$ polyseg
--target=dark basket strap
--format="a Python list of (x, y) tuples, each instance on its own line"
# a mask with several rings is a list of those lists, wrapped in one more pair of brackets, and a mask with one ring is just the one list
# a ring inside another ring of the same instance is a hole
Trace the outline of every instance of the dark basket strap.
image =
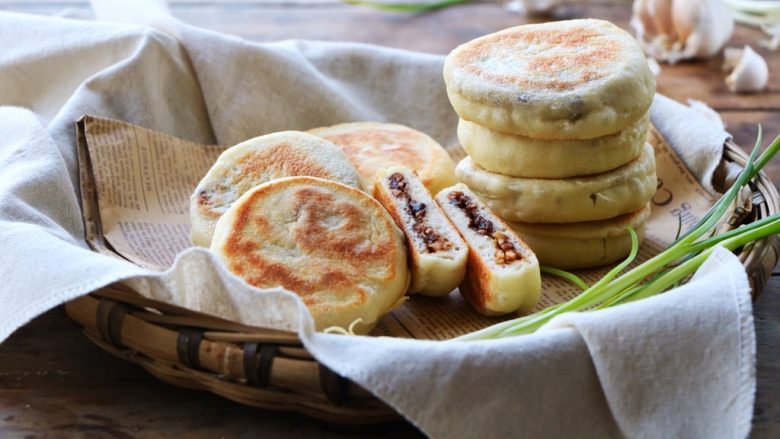
[(177, 354), (179, 361), (188, 367), (194, 369), (200, 369), (199, 353), (200, 347), (203, 337), (204, 331), (186, 327), (182, 327), (177, 334)]
[(349, 396), (349, 381), (345, 378), (337, 374), (330, 369), (320, 363), (319, 366), (319, 371), (320, 383), (323, 390), (331, 403), (337, 406), (341, 405), (346, 401)]
[(278, 346), (271, 344), (261, 344), (253, 342), (244, 344), (244, 355), (243, 360), (245, 374), (249, 383), (253, 386), (263, 388), (268, 387), (270, 380), (273, 363), (273, 361), (278, 351)]
[(96, 317), (97, 329), (102, 338), (118, 349), (123, 350), (127, 348), (121, 344), (121, 334), (123, 322), (128, 311), (125, 306), (117, 302), (105, 298), (101, 298), (97, 306)]

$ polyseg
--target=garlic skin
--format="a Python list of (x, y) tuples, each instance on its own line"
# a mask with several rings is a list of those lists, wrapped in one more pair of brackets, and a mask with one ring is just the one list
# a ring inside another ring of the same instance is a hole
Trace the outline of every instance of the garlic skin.
[(719, 0), (635, 0), (633, 6), (633, 15), (630, 23), (636, 33), (637, 38), (647, 54), (657, 60), (673, 64), (684, 59), (711, 57), (717, 53), (731, 37), (734, 27), (734, 19), (729, 9)]
[(731, 48), (727, 48), (724, 52), (724, 62), (723, 66), (724, 70), (732, 72), (724, 79), (727, 86), (732, 92), (754, 92), (762, 90), (767, 86), (769, 73), (766, 61), (749, 46), (745, 45), (743, 49)]

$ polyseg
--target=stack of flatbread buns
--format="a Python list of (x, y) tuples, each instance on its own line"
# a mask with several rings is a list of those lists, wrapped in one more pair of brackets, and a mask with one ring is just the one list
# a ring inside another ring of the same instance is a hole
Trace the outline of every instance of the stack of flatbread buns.
[(649, 201), (656, 189), (655, 160), (652, 147), (645, 142), (649, 121), (648, 111), (655, 92), (655, 81), (638, 43), (626, 32), (606, 21), (586, 19), (520, 26), (482, 37), (459, 46), (445, 60), (444, 75), (449, 99), (459, 116), (458, 137), (468, 155), (456, 168), (457, 177), (513, 228), (537, 255), (541, 263), (567, 269), (593, 267), (611, 263), (627, 255), (632, 247), (628, 226), (636, 230), (641, 240), (650, 212)]

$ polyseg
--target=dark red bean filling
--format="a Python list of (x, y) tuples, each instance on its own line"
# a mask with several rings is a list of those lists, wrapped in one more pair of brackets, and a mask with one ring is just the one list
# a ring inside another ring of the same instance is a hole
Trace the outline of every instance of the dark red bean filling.
[(412, 229), (423, 242), (425, 245), (425, 250), (431, 253), (453, 249), (453, 244), (449, 240), (442, 236), (434, 229), (427, 224), (427, 208), (426, 204), (413, 200), (408, 192), (408, 184), (402, 173), (393, 173), (389, 178), (389, 187), (391, 193), (394, 197), (405, 200), (405, 210), (413, 219)]
[(451, 203), (461, 209), (469, 219), (468, 226), (478, 234), (492, 238), (496, 247), (495, 261), (500, 265), (507, 264), (523, 258), (520, 253), (511, 241), (503, 232), (495, 230), (495, 226), (491, 221), (480, 214), (478, 205), (461, 191), (452, 191), (447, 196)]

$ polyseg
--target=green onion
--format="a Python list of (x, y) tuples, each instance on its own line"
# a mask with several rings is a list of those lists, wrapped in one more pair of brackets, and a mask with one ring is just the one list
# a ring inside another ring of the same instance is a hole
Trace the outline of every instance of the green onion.
[(584, 290), (589, 288), (587, 284), (579, 277), (575, 274), (567, 271), (551, 267), (545, 266), (540, 266), (540, 271), (543, 273), (550, 274), (565, 279), (579, 287)]
[[(500, 338), (533, 332), (553, 318), (566, 312), (605, 308), (653, 296), (676, 286), (693, 274), (712, 253), (717, 244), (733, 252), (751, 242), (780, 232), (780, 214), (775, 214), (727, 232), (710, 236), (724, 216), (742, 188), (750, 182), (780, 149), (780, 135), (775, 139), (759, 157), (762, 130), (759, 125), (757, 140), (743, 170), (732, 187), (712, 206), (696, 225), (678, 237), (667, 249), (650, 259), (621, 275), (636, 257), (639, 247), (636, 232), (629, 228), (632, 244), (630, 255), (593, 285), (584, 289), (578, 296), (566, 302), (551, 306), (536, 313), (503, 322), (456, 338), (456, 340), (470, 340)], [(582, 282), (576, 275), (545, 266), (542, 271), (563, 277), (575, 283)]]
[(402, 12), (423, 12), (442, 8), (462, 3), (468, 2), (471, 0), (444, 0), (432, 2), (417, 3), (413, 2), (386, 2), (367, 0), (343, 0), (345, 3), (353, 5), (369, 7), (382, 10)]
[(761, 44), (766, 46), (773, 50), (777, 48), (780, 43), (780, 1), (774, 0), (724, 0), (724, 4), (731, 10), (735, 20), (740, 23), (759, 28), (772, 37), (769, 42), (761, 42)]

